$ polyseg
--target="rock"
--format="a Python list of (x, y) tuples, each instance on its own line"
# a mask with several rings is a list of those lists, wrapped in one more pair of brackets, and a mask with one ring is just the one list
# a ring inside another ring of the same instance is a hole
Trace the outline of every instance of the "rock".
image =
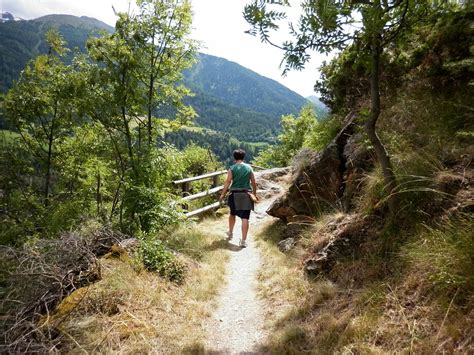
[(294, 173), (293, 182), (290, 186), (286, 195), (276, 200), (266, 212), (271, 215), (287, 222), (304, 220), (308, 217), (317, 216), (320, 212), (329, 207), (341, 208), (347, 210), (351, 207), (353, 199), (356, 194), (360, 180), (365, 172), (373, 165), (373, 157), (362, 143), (362, 135), (354, 134), (355, 130), (354, 116), (348, 122), (330, 144), (322, 152), (304, 152), (304, 159), (307, 163), (299, 167)]
[(290, 237), (283, 240), (278, 243), (278, 247), (280, 251), (284, 253), (288, 252), (296, 245), (296, 241), (295, 238)]
[(281, 188), (279, 184), (274, 181), (278, 179), (276, 178), (283, 176), (282, 173), (287, 174), (289, 171), (289, 169), (285, 168), (282, 169), (279, 168), (275, 169), (271, 169), (256, 173), (257, 189), (257, 193), (260, 199), (264, 199), (268, 198), (272, 196), (281, 192)]
[(132, 256), (133, 255), (136, 253), (139, 247), (139, 242), (137, 238), (128, 238), (121, 241), (120, 241), (118, 245), (125, 250), (128, 254)]
[(324, 245), (318, 245), (304, 261), (304, 269), (307, 273), (312, 274), (326, 273), (331, 269), (338, 257), (351, 255), (359, 244), (364, 240), (366, 232), (362, 219), (357, 215), (346, 215), (335, 218), (335, 220), (327, 224), (323, 232), (329, 235)]
[(265, 199), (281, 192), (281, 188), (278, 184), (274, 182), (260, 177), (260, 178), (257, 179), (257, 193), (259, 197)]
[(258, 172), (255, 172), (255, 176), (257, 180), (261, 178), (267, 180), (275, 181), (277, 179), (290, 173), (291, 169), (290, 167), (286, 167), (284, 168), (273, 168)]

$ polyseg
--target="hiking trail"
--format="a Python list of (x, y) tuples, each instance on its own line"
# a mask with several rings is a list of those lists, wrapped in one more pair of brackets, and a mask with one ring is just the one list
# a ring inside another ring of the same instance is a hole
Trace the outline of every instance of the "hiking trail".
[[(258, 353), (257, 346), (263, 342), (267, 336), (264, 326), (265, 322), (264, 313), (264, 302), (257, 297), (257, 274), (261, 266), (261, 258), (255, 242), (255, 235), (260, 227), (269, 219), (273, 218), (265, 212), (278, 195), (273, 195), (257, 204), (250, 218), (250, 227), (248, 237), (248, 245), (245, 249), (238, 246), (241, 235), (241, 222), (238, 217), (235, 227), (233, 239), (229, 241), (227, 247), (231, 255), (227, 268), (226, 275), (227, 283), (218, 297), (216, 310), (206, 325), (208, 335), (206, 346), (207, 350), (213, 353), (224, 354)], [(224, 222), (227, 227), (227, 218), (215, 222), (220, 225)], [(279, 185), (273, 185), (274, 190)]]

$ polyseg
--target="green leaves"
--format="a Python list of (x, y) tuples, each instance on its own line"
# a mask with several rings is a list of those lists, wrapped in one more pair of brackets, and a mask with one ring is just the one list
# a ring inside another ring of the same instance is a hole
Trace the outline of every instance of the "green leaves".
[(186, 270), (185, 264), (181, 261), (165, 246), (161, 240), (157, 239), (144, 239), (140, 241), (140, 248), (142, 260), (145, 267), (150, 271), (156, 271), (163, 277), (171, 281), (178, 283), (183, 283)]
[(271, 166), (288, 166), (293, 156), (301, 149), (302, 149), (306, 139), (317, 123), (316, 115), (312, 105), (307, 105), (302, 109), (298, 118), (296, 118), (292, 115), (281, 116), (282, 133), (278, 137), (278, 143), (264, 151), (257, 157), (256, 162), (257, 165)]
[[(182, 99), (191, 92), (177, 83), (182, 77), (182, 71), (193, 63), (196, 44), (189, 37), (191, 26), (191, 9), (189, 1), (173, 0), (138, 1), (139, 9), (137, 14), (120, 13), (115, 33), (103, 33), (101, 37), (88, 39), (87, 47), (88, 53), (76, 56), (68, 66), (63, 60), (68, 51), (61, 36), (54, 30), (48, 32), (49, 53), (38, 57), (30, 63), (2, 103), (5, 116), (19, 135), (17, 151), (21, 153), (21, 161), (15, 161), (15, 169), (0, 174), (2, 194), (0, 201), (11, 206), (12, 211), (23, 211), (18, 218), (6, 217), (5, 224), (24, 223), (23, 219), (34, 220), (28, 215), (38, 214), (28, 232), (32, 235), (39, 231), (54, 234), (82, 219), (95, 218), (117, 224), (124, 231), (131, 233), (150, 233), (179, 220), (178, 212), (171, 205), (172, 198), (169, 189), (175, 168), (165, 156), (166, 151), (157, 147), (162, 133), (161, 125), (174, 125), (178, 127), (191, 121), (196, 115), (192, 108), (183, 104)], [(157, 119), (154, 114), (163, 105), (175, 107), (178, 114)], [(42, 208), (35, 207), (38, 201), (42, 202)], [(1, 157), (6, 159), (8, 153), (3, 151)], [(19, 198), (30, 194), (33, 198)]]

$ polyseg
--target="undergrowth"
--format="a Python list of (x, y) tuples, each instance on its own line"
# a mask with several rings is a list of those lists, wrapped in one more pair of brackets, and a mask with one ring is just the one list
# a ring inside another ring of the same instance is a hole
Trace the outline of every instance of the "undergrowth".
[(182, 283), (185, 277), (186, 267), (182, 261), (169, 249), (165, 245), (159, 238), (148, 240), (142, 240), (140, 244), (140, 252), (142, 261), (145, 268), (149, 271), (156, 271), (163, 277), (171, 281)]
[[(161, 234), (140, 242), (136, 248), (128, 249), (117, 244), (103, 248), (105, 255), (96, 261), (98, 277), (86, 287), (75, 286), (67, 297), (60, 297), (59, 302), (27, 324), (44, 349), (66, 353), (175, 353), (195, 345), (204, 344), (206, 332), (202, 322), (211, 315), (215, 306), (215, 298), (224, 281), (224, 269), (229, 256), (219, 243), (225, 231), (225, 223), (210, 220), (197, 225), (189, 223), (165, 231)], [(74, 254), (74, 248), (69, 251)]]
[(462, 305), (468, 304), (472, 307), (474, 303), (474, 240), (473, 236), (474, 222), (467, 214), (454, 219), (446, 221), (438, 226), (433, 227), (425, 226), (416, 239), (410, 242), (405, 246), (402, 254), (412, 268), (423, 275), (422, 279), (435, 289), (436, 294), (446, 299), (453, 299), (457, 303)]
[[(353, 257), (338, 259), (337, 263), (328, 274), (321, 274), (310, 278), (303, 271), (301, 260), (307, 255), (301, 246), (307, 249), (322, 242), (325, 225), (341, 219), (341, 214), (323, 216), (314, 226), (301, 234), (296, 248), (287, 254), (282, 253), (277, 246), (282, 227), (279, 223), (270, 225), (258, 235), (258, 242), (264, 258), (263, 266), (259, 274), (259, 295), (269, 303), (269, 326), (271, 335), (261, 349), (265, 353), (273, 354), (386, 353), (468, 353), (473, 350), (472, 333), (474, 322), (469, 312), (472, 308), (474, 241), (472, 237), (473, 222), (466, 217), (451, 221), (438, 228), (425, 227), (406, 236), (405, 241), (396, 243), (398, 248), (392, 248), (390, 258), (385, 255), (387, 238), (394, 238), (403, 232), (388, 225), (383, 228), (372, 229), (371, 238)], [(364, 228), (373, 228), (366, 224)]]

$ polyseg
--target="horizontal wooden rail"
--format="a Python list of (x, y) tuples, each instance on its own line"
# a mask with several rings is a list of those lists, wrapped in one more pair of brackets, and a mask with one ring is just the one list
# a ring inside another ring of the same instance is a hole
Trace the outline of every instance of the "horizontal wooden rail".
[[(213, 194), (217, 194), (218, 192), (223, 190), (224, 186), (218, 186), (218, 178), (219, 176), (227, 173), (226, 169), (224, 170), (193, 177), (187, 178), (175, 181), (172, 183), (177, 186), (181, 185), (183, 197), (181, 201), (184, 202), (183, 207), (184, 211), (188, 209), (188, 205), (186, 203), (187, 202), (208, 196)], [(207, 178), (212, 178), (212, 188), (189, 196), (190, 184), (191, 182), (201, 180)], [(209, 205), (193, 211), (188, 212), (184, 215), (189, 218), (190, 217), (198, 215), (206, 211), (220, 207), (219, 206), (219, 202), (216, 202)]]
[(253, 168), (264, 170), (268, 169), (257, 165), (252, 164), (248, 164)]
[(224, 174), (228, 173), (227, 172), (226, 170), (222, 170), (224, 171), (220, 171), (207, 174), (198, 176), (175, 181), (173, 181), (173, 184), (177, 185), (190, 182), (213, 177), (218, 176)]
[[(218, 176), (222, 175), (227, 173), (227, 170), (223, 170), (194, 177), (187, 178), (175, 181), (172, 183), (177, 186), (180, 185), (182, 186), (182, 195), (183, 197), (181, 201), (186, 202), (194, 200), (218, 193), (218, 192), (223, 190), (224, 186), (217, 186), (218, 180)], [(207, 178), (212, 178), (213, 182), (212, 184), (212, 188), (189, 196), (190, 182), (201, 180)], [(221, 203), (216, 202), (193, 211), (188, 212), (184, 215), (189, 218), (219, 207)], [(266, 169), (252, 164), (250, 165), (254, 168), (261, 169)], [(182, 208), (186, 210), (188, 207), (185, 203)]]
[(212, 204), (199, 209), (186, 213), (185, 215), (187, 218), (195, 216), (212, 209), (218, 208), (220, 206), (220, 202), (216, 202)]
[(193, 195), (190, 195), (186, 196), (181, 200), (185, 201), (189, 201), (201, 198), (209, 195), (214, 194), (222, 190), (223, 190), (224, 186), (219, 186)]

